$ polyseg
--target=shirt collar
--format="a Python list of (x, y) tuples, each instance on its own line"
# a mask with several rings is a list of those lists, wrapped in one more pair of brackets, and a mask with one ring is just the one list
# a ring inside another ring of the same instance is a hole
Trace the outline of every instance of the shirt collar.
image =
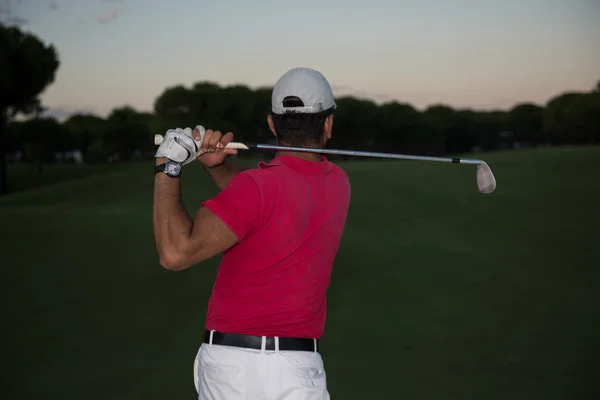
[(275, 166), (282, 166), (290, 168), (300, 172), (310, 174), (328, 172), (331, 168), (331, 164), (326, 157), (322, 155), (320, 162), (306, 160), (298, 157), (283, 155), (275, 157), (270, 163), (260, 162), (258, 165), (259, 168), (263, 169)]

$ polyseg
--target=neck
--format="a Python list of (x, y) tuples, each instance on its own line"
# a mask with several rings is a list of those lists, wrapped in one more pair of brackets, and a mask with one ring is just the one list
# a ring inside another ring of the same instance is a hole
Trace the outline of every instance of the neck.
[(291, 156), (310, 161), (314, 161), (321, 162), (321, 154), (317, 152), (322, 147), (317, 145), (303, 146), (291, 146), (285, 143), (278, 143), (278, 145), (285, 146), (296, 147), (300, 147), (310, 149), (315, 149), (316, 152), (309, 152), (287, 151), (277, 151), (274, 156)]
[(321, 160), (321, 154), (317, 153), (300, 152), (288, 151), (279, 151), (275, 153), (275, 157), (282, 156), (290, 156), (302, 159), (309, 161), (320, 162)]

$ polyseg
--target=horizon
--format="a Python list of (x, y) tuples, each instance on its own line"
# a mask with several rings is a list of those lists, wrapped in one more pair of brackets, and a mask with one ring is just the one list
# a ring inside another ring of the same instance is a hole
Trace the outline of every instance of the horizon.
[[(441, 104), (454, 108), (480, 111), (507, 110), (520, 103), (531, 103), (543, 106), (553, 97), (568, 92), (589, 92), (600, 80), (600, 53), (596, 50), (600, 27), (595, 21), (600, 17), (600, 3), (593, 0), (552, 1), (528, 0), (510, 4), (492, 0), (476, 3), (466, 0), (449, 3), (442, 0), (409, 1), (373, 0), (366, 6), (334, 1), (325, 5), (313, 0), (304, 0), (305, 7), (288, 14), (283, 7), (273, 8), (272, 4), (282, 4), (268, 0), (211, 4), (186, 0), (52, 0), (43, 2), (5, 0), (2, 9), (23, 30), (34, 33), (45, 43), (54, 45), (59, 53), (60, 64), (55, 80), (40, 97), (49, 114), (61, 119), (76, 113), (89, 113), (104, 117), (113, 109), (128, 105), (140, 112), (152, 112), (155, 99), (168, 88), (180, 85), (189, 88), (197, 82), (210, 82), (222, 86), (243, 85), (253, 89), (272, 86), (285, 71), (296, 66), (306, 66), (319, 70), (327, 77), (337, 98), (349, 96), (381, 104), (393, 101), (409, 104), (420, 111), (432, 105)], [(296, 25), (299, 31), (287, 32)]]

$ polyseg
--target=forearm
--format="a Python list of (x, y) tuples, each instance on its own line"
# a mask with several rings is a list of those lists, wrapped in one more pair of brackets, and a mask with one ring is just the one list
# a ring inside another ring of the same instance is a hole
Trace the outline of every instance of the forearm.
[(208, 173), (212, 180), (220, 190), (224, 189), (234, 176), (239, 173), (246, 169), (236, 164), (231, 158), (227, 158), (223, 163), (217, 166), (213, 167), (208, 167), (204, 166), (204, 168)]
[[(181, 183), (179, 178), (172, 178), (163, 173), (159, 173), (155, 175), (154, 188), (153, 217), (153, 230), (157, 249), (161, 264), (166, 267), (175, 266), (179, 264), (178, 260), (180, 256), (178, 248), (187, 243), (190, 239), (193, 223), (183, 204), (181, 196)], [(157, 160), (157, 164), (163, 162)]]

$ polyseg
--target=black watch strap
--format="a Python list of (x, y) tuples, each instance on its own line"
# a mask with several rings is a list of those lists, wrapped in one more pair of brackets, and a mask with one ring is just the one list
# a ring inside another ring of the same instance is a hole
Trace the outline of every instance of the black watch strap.
[(164, 173), (168, 176), (173, 178), (178, 177), (181, 175), (181, 165), (177, 163), (170, 161), (163, 163), (156, 166), (155, 165), (154, 174), (155, 175), (158, 173)]
[(167, 163), (161, 163), (163, 164), (156, 165), (154, 171), (155, 176), (158, 173), (165, 172)]

